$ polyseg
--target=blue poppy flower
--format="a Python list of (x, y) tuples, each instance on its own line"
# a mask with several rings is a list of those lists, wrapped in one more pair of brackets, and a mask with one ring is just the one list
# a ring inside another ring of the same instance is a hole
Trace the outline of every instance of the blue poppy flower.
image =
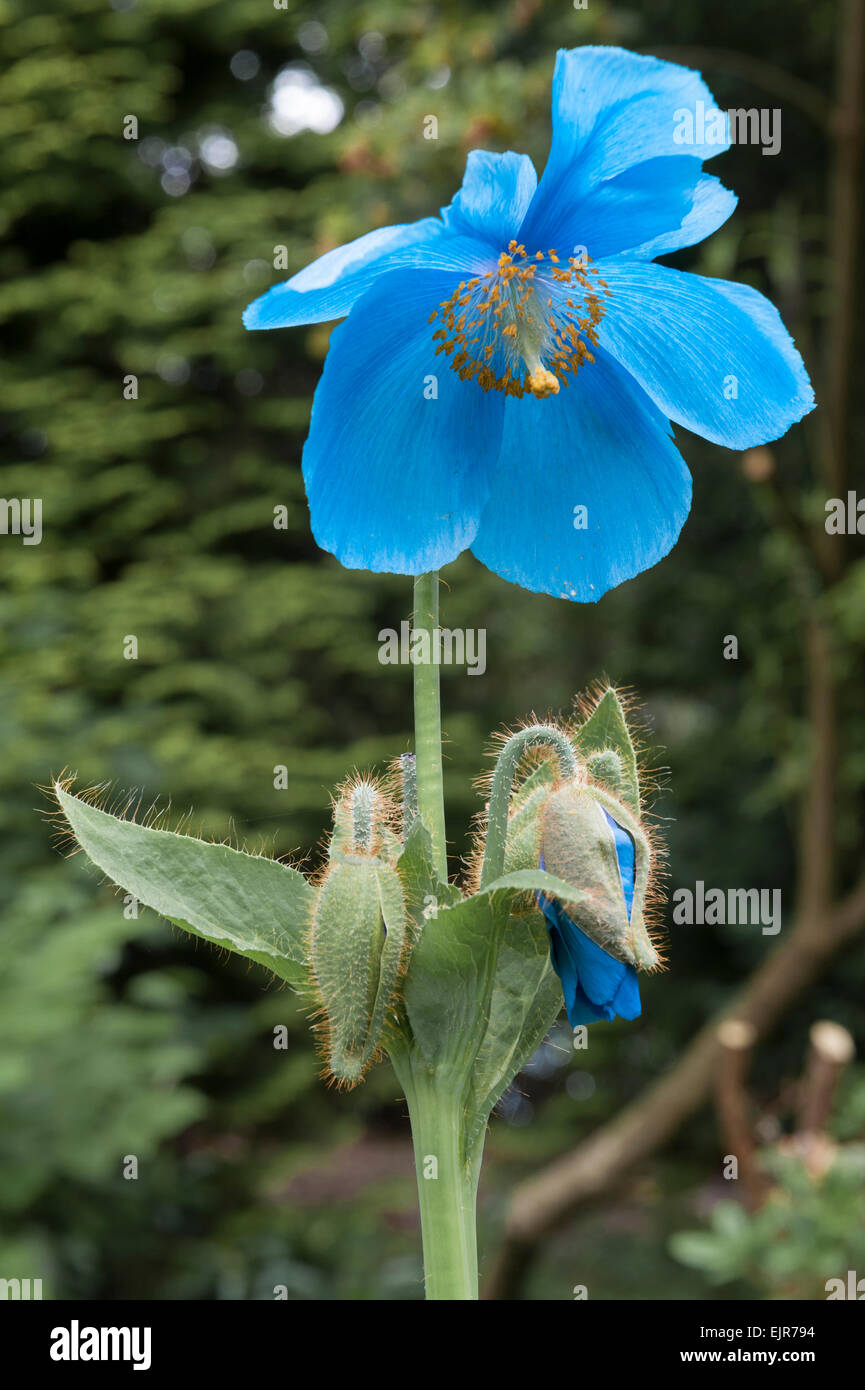
[[(779, 437), (814, 406), (808, 375), (775, 308), (753, 289), (656, 265), (653, 258), (699, 242), (729, 218), (737, 199), (702, 168), (702, 158), (676, 141), (683, 112), (715, 107), (698, 72), (609, 46), (559, 52), (553, 82), (553, 140), (541, 181), (527, 155), (471, 152), (461, 189), (440, 217), (376, 230), (322, 257), (255, 301), (243, 316), (248, 329), (268, 329), (349, 317), (334, 332), (313, 409), (302, 465), (315, 538), (347, 567), (415, 574), (440, 567), (468, 548), (494, 572), (528, 589), (588, 602), (660, 560), (673, 546), (690, 509), (691, 477), (673, 442), (671, 421), (729, 448), (742, 449)], [(729, 147), (728, 138), (700, 152), (707, 157)]]
[[(558, 900), (540, 893), (538, 903), (546, 919), (550, 945), (551, 962), (561, 982), (568, 1019), (572, 1027), (601, 1020), (612, 1021), (617, 1015), (629, 1021), (640, 1015), (641, 1007), (637, 974), (634, 966), (611, 955), (575, 923)], [(614, 841), (627, 913), (630, 921), (635, 889), (636, 857), (634, 841), (629, 832), (615, 820), (605, 808), (601, 807)], [(540, 857), (540, 868), (546, 867), (543, 852)]]

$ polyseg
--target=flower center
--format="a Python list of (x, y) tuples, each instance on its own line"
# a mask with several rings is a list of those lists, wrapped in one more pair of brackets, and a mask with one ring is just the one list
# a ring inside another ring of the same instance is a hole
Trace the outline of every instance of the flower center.
[[(432, 338), (440, 340), (435, 352), (448, 354), (450, 367), (464, 380), (476, 380), (484, 390), (495, 389), (521, 398), (527, 391), (539, 399), (558, 393), (561, 384), (568, 385), (568, 374), (575, 374), (582, 363), (595, 361), (589, 346), (597, 346), (597, 326), (604, 314), (602, 299), (590, 277), (600, 276), (588, 257), (570, 257), (564, 266), (554, 249), (528, 257), (524, 246), (512, 240), (493, 270), (459, 285), (452, 295), (431, 314), (429, 321), (441, 320)], [(597, 285), (607, 291), (607, 283), (598, 278)]]

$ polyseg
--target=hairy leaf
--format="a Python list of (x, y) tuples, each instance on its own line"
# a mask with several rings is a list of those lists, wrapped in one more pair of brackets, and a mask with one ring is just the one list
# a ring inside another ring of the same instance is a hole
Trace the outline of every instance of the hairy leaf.
[(314, 892), (301, 873), (274, 860), (114, 817), (57, 786), (55, 793), (74, 835), (90, 859), (115, 883), (182, 929), (267, 967), (279, 977), (296, 986), (306, 979), (305, 939), (311, 917)]

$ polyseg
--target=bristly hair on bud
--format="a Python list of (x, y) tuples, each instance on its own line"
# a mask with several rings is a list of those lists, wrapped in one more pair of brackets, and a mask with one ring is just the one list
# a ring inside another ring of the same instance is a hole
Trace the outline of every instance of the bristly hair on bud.
[(327, 866), (319, 882), (308, 941), (313, 996), (317, 1005), (314, 1026), (326, 1075), (334, 1084), (347, 1089), (360, 1083), (371, 1065), (380, 1058), (386, 1033), (398, 1003), (400, 981), (406, 970), (412, 939), (400, 878), (394, 866), (402, 846), (394, 826), (399, 824), (399, 808), (383, 784), (357, 776), (342, 786), (334, 797), (334, 827), (329, 846)]
[(401, 843), (398, 833), (400, 822), (400, 811), (389, 784), (368, 776), (354, 775), (338, 788), (332, 798), (333, 827), (328, 844), (328, 856), (331, 861), (343, 854), (379, 855), (389, 862), (395, 862), (401, 849)]
[[(494, 766), (478, 775), (473, 785), (484, 796), (485, 807), (474, 816), (471, 850), (465, 861), (466, 892), (475, 893), (480, 887), (487, 848), (494, 784), (504, 758), (513, 750), (510, 760), (513, 769), (512, 790), (509, 806), (509, 820), (523, 805), (524, 800), (537, 797), (543, 789), (552, 787), (567, 777), (583, 775), (572, 749), (572, 732), (566, 724), (552, 714), (540, 719), (534, 713), (511, 728), (494, 732), (491, 738), (490, 756), (495, 759)], [(567, 747), (574, 762), (569, 766), (563, 766), (569, 757), (554, 747), (555, 739), (561, 739), (562, 750)], [(506, 851), (505, 868), (509, 867)]]
[[(503, 871), (543, 867), (583, 892), (583, 902), (565, 905), (591, 938), (613, 955), (642, 970), (654, 970), (662, 963), (657, 944), (658, 860), (664, 851), (645, 807), (646, 781), (644, 747), (633, 717), (633, 699), (605, 682), (577, 701), (579, 719), (570, 724), (556, 718), (526, 722), (496, 738), (497, 767), (479, 785), (492, 789), (508, 757), (511, 781)], [(469, 863), (469, 878), (475, 890), (481, 881), (482, 864), (489, 856), (488, 841), (492, 828), (486, 811), (480, 815), (473, 853)], [(633, 881), (625, 888), (614, 842), (623, 836), (633, 862)], [(556, 745), (557, 740), (567, 740), (573, 765)], [(522, 910), (533, 911), (539, 904), (527, 894)]]
[[(643, 926), (656, 958), (656, 964), (645, 969), (663, 969), (665, 962), (663, 912), (666, 900), (667, 848), (652, 806), (668, 780), (669, 770), (654, 761), (657, 754), (636, 691), (601, 679), (574, 700), (575, 740), (585, 750), (587, 775), (589, 782), (610, 793), (635, 813), (649, 852), (647, 880), (642, 905)], [(620, 761), (616, 766), (608, 755), (614, 751)], [(609, 778), (615, 781), (621, 777), (616, 791)]]
[(390, 826), (397, 834), (401, 844), (405, 843), (418, 816), (418, 800), (416, 755), (412, 752), (406, 752), (393, 757), (389, 762), (386, 773), (379, 786), (391, 809)]
[[(635, 691), (629, 686), (615, 685), (607, 680), (598, 680), (574, 700), (574, 713), (571, 723), (576, 744), (580, 744), (582, 736), (589, 778), (604, 785), (605, 753), (616, 751), (622, 760), (622, 770), (635, 778), (638, 801), (634, 809), (643, 817), (651, 813), (651, 805), (667, 781), (667, 769), (656, 766), (650, 754), (650, 732), (645, 722), (640, 701)], [(592, 730), (591, 738), (586, 739), (586, 730)]]

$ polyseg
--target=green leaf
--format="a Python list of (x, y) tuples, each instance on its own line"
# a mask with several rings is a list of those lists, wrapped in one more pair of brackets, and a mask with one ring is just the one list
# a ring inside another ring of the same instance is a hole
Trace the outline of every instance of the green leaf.
[(507, 895), (486, 893), (468, 898), (451, 907), (441, 908), (426, 920), (411, 956), (408, 973), (403, 989), (403, 999), (413, 1036), (427, 1065), (439, 1068), (458, 1068), (468, 1077), (482, 1039), (487, 1020), (485, 1002), (491, 989), (497, 930), (502, 930), (510, 909)]
[(539, 914), (509, 918), (500, 942), (489, 1021), (473, 1072), (472, 1083), (472, 1118), (469, 1131), (469, 1146), (482, 1130), (491, 1112), (505, 1090), (540, 1044), (561, 1010), (563, 1003), (561, 985), (550, 964), (549, 939), (544, 919)]
[(454, 885), (443, 883), (438, 877), (433, 864), (431, 836), (420, 820), (416, 818), (406, 839), (405, 846), (396, 866), (401, 879), (408, 913), (415, 922), (423, 922), (441, 907), (451, 907), (462, 901), (459, 889)]
[(109, 878), (141, 902), (186, 931), (261, 964), (294, 986), (306, 981), (306, 940), (315, 893), (301, 873), (276, 861), (167, 831), (150, 828), (108, 814), (56, 786), (57, 798), (75, 837), (88, 856)]
[[(507, 873), (470, 898), (461, 899), (453, 885), (442, 885), (433, 875), (428, 833), (416, 822), (398, 866), (406, 894), (422, 924), (403, 989), (403, 1002), (412, 1034), (426, 1064), (439, 1070), (453, 1069), (467, 1084), (466, 1142), (468, 1151), (483, 1131), (490, 1112), (509, 1083), (541, 1041), (562, 1007), (561, 988), (549, 962), (548, 934), (540, 914), (511, 915), (519, 895), (542, 892), (573, 903), (584, 898), (581, 890), (551, 874), (535, 868)], [(423, 917), (423, 903), (433, 900), (433, 914)]]
[(569, 903), (576, 903), (587, 899), (589, 895), (582, 890), (545, 870), (535, 869), (524, 869), (506, 873), (495, 880), (484, 889), (479, 890), (478, 896), (510, 890), (536, 893), (541, 892)]
[(640, 797), (638, 772), (635, 752), (619, 696), (613, 688), (609, 688), (601, 699), (588, 720), (580, 727), (574, 738), (575, 750), (584, 758), (590, 754), (610, 749), (617, 753), (622, 763), (623, 784), (618, 796), (639, 818), (640, 812)]
[(467, 1155), (482, 1134), (491, 1110), (509, 1083), (536, 1049), (562, 1007), (561, 987), (549, 963), (549, 941), (541, 914), (511, 915), (515, 897), (524, 890), (573, 893), (569, 886), (538, 870), (505, 875), (496, 884), (427, 920), (412, 956), (403, 994), (408, 1021), (425, 1063), (441, 1072), (451, 1069), (466, 1086), (465, 1139)]

